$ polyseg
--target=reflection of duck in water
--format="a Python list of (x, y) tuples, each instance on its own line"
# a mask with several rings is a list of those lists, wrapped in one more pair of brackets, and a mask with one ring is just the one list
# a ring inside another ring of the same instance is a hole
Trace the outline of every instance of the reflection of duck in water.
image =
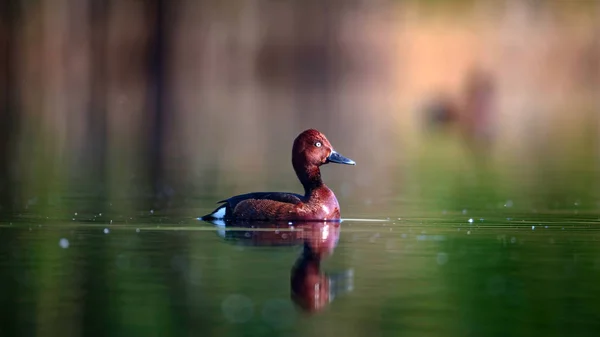
[(332, 274), (322, 273), (320, 266), (322, 260), (332, 254), (338, 242), (340, 230), (340, 222), (294, 222), (292, 226), (285, 222), (229, 222), (226, 224), (220, 223), (219, 235), (238, 244), (254, 246), (303, 246), (302, 252), (291, 269), (291, 298), (299, 307), (308, 312), (314, 312), (323, 309), (339, 295), (353, 290), (352, 279), (353, 275), (351, 270), (340, 273)]
[(313, 227), (304, 237), (304, 247), (302, 253), (292, 269), (291, 278), (291, 295), (294, 302), (307, 312), (315, 312), (325, 308), (339, 294), (352, 291), (353, 287), (353, 275), (352, 270), (332, 275), (321, 273), (321, 261), (328, 256), (332, 254), (339, 237), (339, 224), (320, 224)]

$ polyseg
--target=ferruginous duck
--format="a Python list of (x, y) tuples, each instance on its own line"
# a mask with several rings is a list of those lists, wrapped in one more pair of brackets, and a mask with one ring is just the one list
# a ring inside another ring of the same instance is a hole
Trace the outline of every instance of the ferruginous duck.
[(213, 220), (217, 219), (230, 220), (275, 220), (334, 221), (340, 219), (340, 208), (335, 194), (322, 181), (320, 170), (320, 166), (329, 163), (356, 165), (354, 161), (336, 152), (324, 134), (314, 129), (309, 129), (301, 133), (295, 140), (292, 149), (292, 164), (297, 176), (304, 188), (304, 195), (284, 192), (255, 192), (234, 196), (218, 202), (223, 204), (210, 213), (200, 219), (205, 220)]

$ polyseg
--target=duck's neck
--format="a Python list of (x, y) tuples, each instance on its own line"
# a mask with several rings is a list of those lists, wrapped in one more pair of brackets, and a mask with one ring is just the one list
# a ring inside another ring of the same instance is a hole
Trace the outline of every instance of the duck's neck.
[(305, 196), (308, 198), (314, 190), (322, 186), (323, 186), (323, 182), (321, 178), (320, 170), (318, 166), (311, 165), (310, 167), (295, 168), (296, 173), (305, 190)]

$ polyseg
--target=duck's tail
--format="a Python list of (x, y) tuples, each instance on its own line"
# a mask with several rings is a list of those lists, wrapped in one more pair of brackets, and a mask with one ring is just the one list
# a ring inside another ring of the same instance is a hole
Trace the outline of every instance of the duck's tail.
[(212, 212), (199, 218), (201, 220), (207, 221), (214, 220), (221, 220), (225, 218), (227, 211), (227, 205), (225, 204), (218, 207)]

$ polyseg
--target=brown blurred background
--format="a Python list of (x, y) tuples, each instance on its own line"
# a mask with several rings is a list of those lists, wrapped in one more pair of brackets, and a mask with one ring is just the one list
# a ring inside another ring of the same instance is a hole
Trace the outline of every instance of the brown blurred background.
[[(36, 1), (4, 0), (0, 5), (0, 205), (4, 211), (22, 210), (36, 204), (59, 208), (65, 198), (120, 204), (124, 209), (171, 206), (187, 199), (265, 189), (299, 189), (290, 164), (291, 143), (298, 133), (311, 126), (324, 132), (339, 152), (357, 161), (357, 168), (327, 168), (326, 177), (344, 199), (361, 193), (359, 202), (369, 202), (369, 197), (397, 194), (423, 168), (415, 163), (424, 152), (433, 171), (443, 171), (466, 160), (453, 149), (443, 155), (449, 138), (473, 158), (485, 158), (486, 165), (525, 175), (542, 184), (559, 177), (552, 174), (573, 162), (591, 172), (599, 168), (600, 50), (600, 1), (529, 1), (521, 0), (441, 1), (341, 0), (327, 1), (105, 0), (70, 0)], [(591, 189), (599, 187), (597, 178), (582, 182)]]

